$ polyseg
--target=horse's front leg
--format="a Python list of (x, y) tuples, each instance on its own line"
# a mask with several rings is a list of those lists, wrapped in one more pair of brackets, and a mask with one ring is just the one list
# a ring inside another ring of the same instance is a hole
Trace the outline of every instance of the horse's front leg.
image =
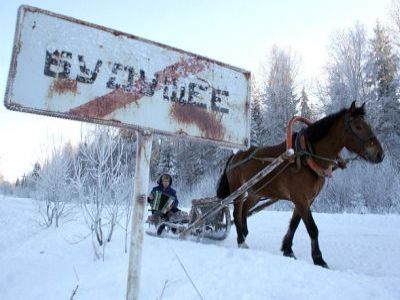
[(297, 212), (295, 208), (293, 211), (292, 217), (290, 221), (288, 229), (283, 239), (282, 243), (281, 252), (282, 250), (284, 256), (291, 257), (296, 259), (296, 258), (293, 252), (292, 247), (294, 235), (297, 229), (301, 219), (301, 217)]
[(259, 200), (259, 196), (255, 195), (251, 193), (248, 193), (247, 197), (244, 198), (244, 200), (242, 210), (242, 214), (243, 234), (245, 238), (246, 238), (249, 232), (248, 230), (247, 221), (249, 211), (256, 205)]
[(234, 221), (237, 233), (237, 239), (238, 247), (241, 248), (248, 248), (247, 244), (245, 242), (245, 236), (243, 230), (243, 223), (242, 214), (244, 197), (240, 196), (235, 202), (234, 205), (234, 209), (233, 213)]
[(309, 206), (305, 200), (303, 203), (295, 203), (296, 209), (301, 217), (305, 225), (311, 240), (311, 244), (312, 256), (314, 264), (321, 266), (325, 268), (329, 268), (327, 264), (324, 260), (321, 252), (319, 247), (318, 236), (318, 229), (314, 220)]

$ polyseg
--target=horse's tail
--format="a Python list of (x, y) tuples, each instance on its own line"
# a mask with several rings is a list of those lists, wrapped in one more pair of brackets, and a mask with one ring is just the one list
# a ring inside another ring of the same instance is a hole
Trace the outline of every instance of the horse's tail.
[(231, 155), (227, 161), (226, 165), (220, 178), (218, 182), (217, 189), (217, 197), (221, 199), (223, 199), (230, 195), (230, 191), (229, 184), (227, 176), (227, 167), (233, 157), (233, 155)]

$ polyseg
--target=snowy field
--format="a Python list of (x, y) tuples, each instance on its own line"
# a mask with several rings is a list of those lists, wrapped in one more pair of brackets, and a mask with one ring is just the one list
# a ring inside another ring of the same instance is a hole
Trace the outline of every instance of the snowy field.
[[(294, 241), (294, 251), (298, 260), (286, 258), (281, 255), (279, 248), (291, 214), (287, 212), (265, 211), (249, 219), (249, 236), (247, 240), (251, 250), (236, 249), (236, 236), (234, 226), (227, 240), (219, 242), (205, 240), (198, 242), (144, 236), (140, 299), (201, 299), (199, 293), (203, 299), (376, 299), (400, 299), (400, 215), (345, 215), (313, 214), (320, 231), (320, 247), (331, 270), (314, 266), (311, 260), (309, 239), (303, 224), (300, 225)], [(125, 299), (128, 255), (124, 253), (123, 232), (118, 230), (106, 251), (105, 261), (94, 261), (90, 238), (76, 244), (72, 243), (87, 234), (87, 228), (80, 220), (64, 224), (58, 229), (41, 229), (34, 220), (38, 218), (33, 200), (0, 196), (0, 300), (71, 299), (72, 291), (78, 286), (73, 299)], [(197, 289), (198, 294), (183, 269), (181, 262)]]

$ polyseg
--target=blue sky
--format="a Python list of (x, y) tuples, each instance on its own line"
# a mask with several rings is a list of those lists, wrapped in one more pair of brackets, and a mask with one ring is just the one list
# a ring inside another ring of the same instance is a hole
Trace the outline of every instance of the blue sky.
[[(254, 72), (258, 72), (258, 67), (274, 44), (284, 47), (289, 47), (301, 57), (299, 73), (305, 81), (318, 75), (326, 58), (326, 47), (329, 41), (329, 37), (335, 30), (353, 26), (357, 20), (371, 30), (377, 19), (383, 20), (387, 18), (387, 7), (390, 1), (370, 0), (328, 0), (324, 1), (310, 0), (297, 1), (293, 0), (268, 1), (258, 0), (237, 1), (231, 0), (180, 1), (176, 0), (130, 1), (114, 0), (58, 1), (54, 0), (42, 1), (0, 1), (0, 69), (0, 94), (4, 95), (13, 42), (17, 10), (20, 4), (27, 4), (129, 33), (209, 57)], [(42, 160), (48, 146), (54, 143), (76, 141), (80, 134), (81, 123), (8, 111), (2, 104), (0, 110), (0, 173), (8, 180), (15, 181), (17, 177), (30, 170), (35, 161)]]

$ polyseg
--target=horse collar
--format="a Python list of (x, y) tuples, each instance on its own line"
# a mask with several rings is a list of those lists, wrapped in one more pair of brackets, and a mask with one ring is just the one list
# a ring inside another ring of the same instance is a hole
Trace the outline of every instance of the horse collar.
[(303, 153), (303, 156), (305, 156), (305, 164), (319, 176), (322, 177), (332, 177), (332, 173), (333, 169), (331, 164), (328, 168), (324, 168), (319, 165), (311, 156), (314, 152), (314, 150), (311, 143), (306, 138), (306, 137), (305, 133), (303, 128), (296, 136), (295, 143), (295, 151), (301, 154)]
[[(294, 151), (302, 154), (307, 154), (305, 160), (307, 166), (316, 173), (319, 177), (332, 177), (332, 164), (327, 168), (323, 168), (318, 164), (316, 162), (311, 156), (314, 152), (312, 146), (310, 142), (306, 140), (305, 132), (302, 130), (296, 135)], [(293, 144), (292, 139), (293, 134), (292, 130), (294, 123), (299, 122), (305, 123), (307, 125), (311, 125), (312, 123), (311, 121), (303, 117), (294, 116), (289, 122), (287, 129), (287, 149), (293, 148), (292, 145)]]

